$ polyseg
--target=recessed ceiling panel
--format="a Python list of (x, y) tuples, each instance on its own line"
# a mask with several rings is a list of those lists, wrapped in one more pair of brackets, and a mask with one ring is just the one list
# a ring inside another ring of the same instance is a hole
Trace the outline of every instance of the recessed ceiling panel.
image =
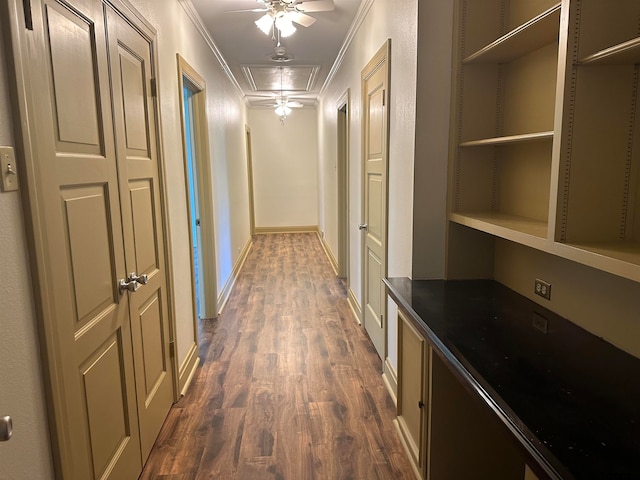
[(278, 91), (280, 90), (288, 92), (308, 92), (313, 89), (320, 66), (316, 65), (308, 66), (270, 66), (250, 65), (242, 67), (243, 72), (250, 86), (253, 91)]

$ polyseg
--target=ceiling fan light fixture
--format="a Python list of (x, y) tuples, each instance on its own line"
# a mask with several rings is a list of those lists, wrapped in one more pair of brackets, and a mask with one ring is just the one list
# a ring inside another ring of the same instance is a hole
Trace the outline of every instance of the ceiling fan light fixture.
[(292, 35), (296, 31), (296, 27), (292, 23), (292, 22), (287, 15), (278, 15), (275, 19), (275, 24), (276, 28), (280, 31), (281, 36), (286, 38)]
[(279, 105), (275, 110), (276, 115), (277, 115), (282, 118), (286, 118), (291, 112), (292, 110), (286, 104), (284, 105)]
[(269, 34), (274, 23), (274, 19), (272, 15), (267, 13), (259, 19), (254, 22), (259, 29), (266, 35), (270, 35)]

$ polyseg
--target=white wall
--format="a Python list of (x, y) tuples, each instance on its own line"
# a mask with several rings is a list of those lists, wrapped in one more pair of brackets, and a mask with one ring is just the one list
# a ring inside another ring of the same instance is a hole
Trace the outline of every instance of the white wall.
[(255, 228), (318, 226), (318, 213), (317, 114), (315, 109), (294, 109), (282, 126), (272, 109), (249, 109), (248, 118), (251, 131), (255, 216)]
[[(417, 54), (417, 0), (375, 0), (344, 57), (342, 64), (321, 98), (319, 110), (320, 228), (325, 231), (328, 245), (337, 259), (337, 217), (336, 204), (337, 108), (346, 91), (350, 90), (349, 201), (349, 227), (350, 241), (349, 250), (350, 288), (357, 300), (361, 303), (361, 234), (358, 228), (361, 218), (361, 137), (361, 71), (387, 39), (391, 38), (390, 132), (389, 153), (389, 202), (388, 276), (411, 276), (412, 250), (413, 176)], [(397, 368), (397, 318), (388, 318), (388, 355), (393, 368)]]
[[(141, 12), (157, 30), (159, 51), (159, 77), (162, 123), (163, 151), (168, 181), (169, 222), (171, 229), (172, 259), (176, 314), (178, 359), (182, 362), (194, 340), (187, 209), (182, 152), (176, 53), (180, 53), (207, 81), (209, 128), (214, 196), (218, 290), (222, 289), (249, 238), (248, 201), (244, 130), (247, 110), (236, 89), (226, 77), (208, 46), (197, 31), (177, 0), (163, 0), (161, 8), (155, 0), (131, 0), (131, 4)], [(0, 337), (0, 415), (12, 415), (14, 422), (14, 439), (0, 444), (0, 479), (53, 479), (42, 384), (28, 256), (25, 245), (25, 232), (19, 195), (15, 193), (0, 193), (0, 323), (2, 330)], [(0, 123), (0, 145), (14, 145), (12, 122), (9, 109), (8, 75), (0, 35)]]

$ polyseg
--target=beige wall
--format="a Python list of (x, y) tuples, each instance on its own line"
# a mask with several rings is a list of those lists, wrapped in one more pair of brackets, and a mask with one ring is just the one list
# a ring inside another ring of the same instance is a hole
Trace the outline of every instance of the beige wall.
[[(496, 280), (523, 295), (568, 319), (592, 333), (635, 356), (640, 358), (640, 284), (561, 258), (503, 240), (497, 240), (496, 245), (494, 276)], [(533, 294), (535, 277), (552, 283), (551, 302)]]
[[(246, 108), (236, 89), (224, 74), (215, 57), (177, 0), (163, 0), (161, 8), (155, 0), (132, 0), (131, 4), (145, 16), (158, 31), (160, 97), (161, 103), (163, 151), (168, 182), (169, 221), (171, 229), (173, 280), (176, 291), (177, 350), (180, 363), (184, 360), (193, 339), (189, 244), (178, 90), (176, 53), (180, 53), (206, 80), (208, 89), (209, 132), (213, 172), (211, 180), (214, 196), (218, 290), (222, 289), (249, 238), (248, 207), (244, 129), (246, 121)], [(17, 193), (0, 193), (0, 286), (0, 323), (3, 329), (0, 338), (0, 415), (12, 415), (15, 431), (13, 440), (0, 444), (0, 479), (53, 479), (51, 464), (32, 295), (20, 199)], [(12, 121), (8, 107), (8, 71), (3, 58), (4, 50), (0, 45), (0, 145), (14, 145)]]
[(249, 110), (248, 117), (251, 131), (255, 216), (255, 228), (314, 226), (318, 226), (317, 161), (317, 110), (308, 108), (295, 109), (282, 125), (272, 109), (254, 108)]
[[(337, 108), (347, 89), (351, 94), (350, 111), (349, 180), (350, 288), (357, 299), (361, 302), (361, 235), (358, 228), (361, 218), (361, 71), (387, 39), (391, 38), (391, 60), (389, 170), (389, 207), (388, 276), (411, 276), (413, 171), (416, 87), (417, 0), (396, 1), (390, 0), (375, 0), (348, 49), (338, 71), (321, 98), (319, 110), (319, 128), (320, 228), (326, 232), (326, 241), (337, 259), (336, 159), (337, 151)], [(390, 314), (388, 328), (389, 359), (395, 369), (397, 365), (397, 319)]]

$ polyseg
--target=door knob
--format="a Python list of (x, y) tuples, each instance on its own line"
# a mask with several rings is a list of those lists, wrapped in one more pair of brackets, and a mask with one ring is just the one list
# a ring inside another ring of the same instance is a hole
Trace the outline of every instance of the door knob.
[(0, 441), (7, 441), (11, 439), (12, 435), (12, 420), (10, 416), (2, 416), (0, 419)]
[(137, 281), (133, 280), (128, 281), (124, 279), (120, 279), (119, 282), (119, 290), (120, 294), (122, 294), (126, 291), (132, 292), (136, 292), (138, 289), (140, 285)]
[(129, 274), (129, 279), (128, 277), (129, 282), (136, 282), (142, 285), (146, 285), (148, 282), (148, 276), (147, 274), (143, 274), (138, 276), (136, 272), (133, 272)]
[(358, 228), (360, 229), (358, 230), (367, 230), (368, 228), (368, 224), (364, 223), (365, 224), (360, 224)]

